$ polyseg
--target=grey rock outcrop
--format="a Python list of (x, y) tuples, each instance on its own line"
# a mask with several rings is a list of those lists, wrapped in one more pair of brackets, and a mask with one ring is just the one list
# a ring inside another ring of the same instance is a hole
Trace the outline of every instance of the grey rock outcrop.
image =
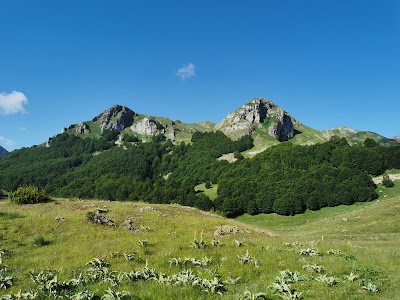
[(66, 132), (71, 129), (75, 128), (76, 124), (73, 124), (67, 127), (64, 127), (61, 132), (61, 134)]
[(130, 126), (134, 119), (134, 117), (138, 115), (130, 109), (124, 106), (119, 105), (115, 105), (104, 112), (91, 120), (94, 122), (99, 123), (102, 131), (104, 130), (121, 131)]
[(135, 231), (139, 231), (139, 229), (134, 225), (134, 221), (130, 219), (125, 220), (122, 224), (123, 228), (127, 229), (125, 230)]
[(115, 228), (116, 225), (114, 221), (101, 214), (96, 212), (93, 217), (92, 221), (95, 223), (103, 225), (112, 226), (114, 226)]
[(179, 129), (175, 128), (174, 128), (171, 130), (166, 133), (165, 132), (165, 137), (170, 140), (174, 141), (175, 140), (178, 133), (180, 132)]
[(58, 134), (54, 136), (49, 138), (48, 139), (46, 142), (45, 146), (48, 147), (50, 147), (51, 142), (57, 137), (61, 135), (62, 134)]
[(280, 108), (277, 108), (275, 114), (276, 118), (276, 122), (272, 122), (274, 123), (268, 128), (268, 134), (272, 136), (274, 136), (280, 141), (286, 141), (294, 137), (295, 132), (294, 131), (294, 125), (293, 118), (287, 113)]
[(146, 117), (142, 119), (142, 120), (135, 124), (130, 127), (132, 131), (144, 135), (154, 135), (160, 131), (158, 130), (163, 130), (164, 128), (159, 125), (158, 125), (156, 121), (148, 117)]
[(90, 129), (88, 125), (86, 123), (82, 122), (76, 125), (76, 129), (75, 130), (77, 134), (84, 134), (89, 133)]
[(273, 103), (262, 98), (256, 98), (247, 103), (228, 115), (226, 118), (216, 125), (216, 129), (222, 131), (228, 135), (236, 135), (236, 137), (252, 134), (256, 128), (262, 128), (263, 126), (268, 126), (268, 134), (276, 138), (280, 141), (285, 141), (292, 138), (295, 134), (294, 125), (298, 125), (301, 124), (288, 113)]

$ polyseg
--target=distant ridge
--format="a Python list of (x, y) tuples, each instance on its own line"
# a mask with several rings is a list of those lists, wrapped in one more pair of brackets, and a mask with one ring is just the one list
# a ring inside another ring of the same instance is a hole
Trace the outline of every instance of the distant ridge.
[(5, 154), (9, 153), (6, 149), (1, 146), (0, 147), (0, 156), (5, 155)]

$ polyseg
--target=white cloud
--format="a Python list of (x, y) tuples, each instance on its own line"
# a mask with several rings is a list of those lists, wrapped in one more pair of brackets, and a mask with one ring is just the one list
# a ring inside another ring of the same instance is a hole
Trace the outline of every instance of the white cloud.
[(0, 136), (0, 145), (1, 145), (8, 150), (11, 148), (13, 148), (16, 144), (15, 142), (9, 139), (2, 136)]
[(195, 70), (196, 66), (194, 64), (190, 63), (186, 65), (185, 65), (176, 72), (176, 76), (177, 76), (182, 80), (192, 77), (196, 75), (196, 71)]
[(6, 93), (0, 93), (0, 114), (5, 115), (14, 114), (20, 112), (22, 113), (27, 112), (26, 111), (23, 105), (28, 104), (28, 100), (24, 94), (20, 92), (14, 91), (8, 94)]

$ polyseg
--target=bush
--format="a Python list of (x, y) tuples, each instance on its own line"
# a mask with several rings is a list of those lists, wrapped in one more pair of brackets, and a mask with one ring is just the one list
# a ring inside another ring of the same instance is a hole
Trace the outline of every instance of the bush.
[(40, 247), (41, 246), (45, 246), (50, 244), (51, 242), (47, 240), (41, 235), (39, 235), (41, 234), (37, 235), (33, 238), (32, 243), (35, 245)]
[(50, 200), (50, 198), (41, 190), (38, 187), (30, 185), (28, 186), (23, 186), (19, 187), (16, 191), (10, 192), (8, 196), (10, 200), (11, 201), (17, 204), (33, 204), (37, 203), (46, 202)]
[(383, 174), (383, 179), (382, 183), (384, 187), (389, 188), (394, 187), (394, 183), (386, 173), (384, 176)]

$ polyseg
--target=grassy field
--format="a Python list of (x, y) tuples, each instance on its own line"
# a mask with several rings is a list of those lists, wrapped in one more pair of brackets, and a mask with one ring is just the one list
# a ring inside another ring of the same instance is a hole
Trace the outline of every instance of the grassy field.
[[(286, 217), (275, 215), (243, 216), (234, 221), (190, 208), (173, 205), (157, 205), (142, 203), (123, 202), (56, 200), (50, 203), (19, 206), (9, 203), (7, 199), (0, 201), (0, 249), (7, 249), (6, 253), (0, 255), (0, 287), (6, 276), (12, 277), (11, 287), (0, 289), (0, 299), (6, 295), (25, 293), (31, 289), (41, 289), (42, 299), (48, 299), (55, 289), (67, 299), (96, 299), (87, 297), (75, 298), (64, 295), (87, 291), (105, 299), (262, 299), (260, 293), (265, 293), (265, 299), (295, 299), (301, 293), (301, 299), (399, 299), (398, 292), (400, 269), (400, 189), (398, 184), (392, 189), (379, 188), (381, 197), (375, 202), (325, 209), (291, 217)], [(108, 209), (103, 215), (115, 222), (116, 226), (101, 225), (90, 222), (86, 215), (98, 209)], [(42, 273), (42, 285), (32, 282), (30, 272), (36, 273), (50, 268), (57, 277), (44, 280), (46, 272)], [(100, 271), (86, 264), (94, 258), (103, 260), (110, 265)], [(78, 277), (82, 274), (81, 281), (72, 288), (70, 280)], [(126, 220), (130, 220), (134, 230), (125, 229)], [(131, 298), (119, 296), (115, 293), (130, 292)], [(6, 264), (8, 270), (1, 269)]]

